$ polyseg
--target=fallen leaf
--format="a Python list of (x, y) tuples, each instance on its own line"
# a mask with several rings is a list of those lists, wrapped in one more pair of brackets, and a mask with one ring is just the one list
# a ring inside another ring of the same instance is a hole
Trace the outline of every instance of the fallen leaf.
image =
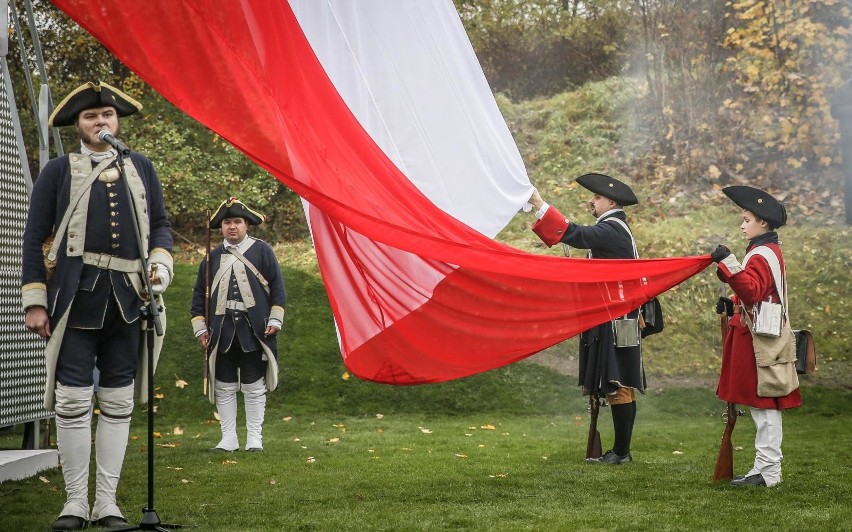
[(160, 432), (156, 432), (156, 430), (153, 434), (154, 438), (161, 438), (162, 436)]
[(378, 419), (381, 419), (385, 416), (382, 414), (378, 413), (374, 416)]
[(480, 427), (481, 429), (490, 430), (496, 430), (496, 427), (492, 425), (488, 424), (490, 425), (484, 425)]
[(350, 379), (350, 375), (348, 372), (344, 372), (341, 376), (341, 379), (345, 381), (347, 381)]
[(192, 483), (192, 481), (188, 479), (181, 479), (181, 483), (186, 484)]
[(167, 466), (168, 469), (173, 469), (171, 470), (179, 471), (185, 469), (182, 467), (175, 467)]
[(174, 427), (173, 432), (174, 435), (182, 435), (184, 434), (184, 430), (179, 426), (175, 426), (177, 427)]
[(158, 446), (165, 448), (176, 448), (177, 446), (177, 444), (171, 443), (168, 443), (164, 444), (158, 444)]
[(224, 459), (223, 464), (226, 465), (236, 464), (237, 462), (233, 460), (225, 460)]
[(422, 427), (418, 427), (422, 433), (429, 434), (433, 433), (432, 432), (430, 429)]
[(507, 474), (502, 473), (498, 473), (494, 475), (489, 475), (490, 478), (506, 478), (507, 476)]
[(682, 455), (683, 453), (683, 452), (679, 450), (677, 450), (673, 451), (673, 454), (676, 455)]
[(44, 483), (48, 483), (51, 481), (44, 476), (39, 476), (38, 479)]
[(459, 458), (468, 458), (468, 456), (464, 454), (456, 453), (455, 456)]
[(340, 439), (340, 438), (335, 437), (328, 440), (329, 443), (339, 443)]
[(278, 482), (274, 479), (270, 479), (269, 482), (270, 485), (276, 485), (277, 483)]
[(162, 399), (164, 398), (164, 394), (160, 393), (158, 393), (153, 396), (157, 399)]
[(288, 422), (292, 420), (292, 416), (286, 416), (282, 418), (283, 421)]
[(317, 460), (313, 457), (308, 457), (306, 461), (308, 462), (306, 463), (315, 463), (316, 461)]
[(294, 442), (298, 442), (302, 440), (301, 439), (297, 437), (296, 436), (293, 440)]
[(479, 444), (478, 446), (479, 448), (483, 448), (486, 446), (483, 444)]
[(181, 389), (185, 388), (188, 384), (185, 380), (179, 379), (175, 381), (175, 386)]

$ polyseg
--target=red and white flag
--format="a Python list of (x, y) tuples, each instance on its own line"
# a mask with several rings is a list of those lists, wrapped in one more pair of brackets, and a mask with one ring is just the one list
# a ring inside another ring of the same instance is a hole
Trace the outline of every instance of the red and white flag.
[(524, 204), (532, 191), (518, 151), (498, 110), (451, 0), (290, 0), (256, 0), (210, 4), (207, 0), (131, 0), (95, 3), (90, 0), (53, 0), (54, 4), (79, 23), (160, 94), (240, 149), (305, 200), (319, 263), (337, 325), (345, 364), (357, 377), (396, 385), (435, 382), (461, 377), (509, 364), (629, 311), (704, 269), (711, 262), (707, 256), (641, 260), (585, 260), (528, 254), (491, 240)]

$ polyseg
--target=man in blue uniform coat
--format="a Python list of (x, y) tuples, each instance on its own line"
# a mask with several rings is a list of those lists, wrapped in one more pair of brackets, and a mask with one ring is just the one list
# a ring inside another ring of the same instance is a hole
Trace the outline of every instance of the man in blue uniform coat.
[[(579, 351), (579, 385), (583, 387), (583, 393), (605, 398), (611, 409), (615, 435), (613, 447), (599, 458), (587, 458), (588, 463), (616, 465), (632, 461), (630, 446), (636, 413), (635, 389), (643, 393), (646, 387), (645, 374), (639, 345), (622, 347), (616, 347), (613, 322), (609, 321), (583, 332), (580, 336)], [(536, 189), (530, 199), (538, 219), (532, 229), (549, 247), (560, 242), (572, 247), (589, 250), (588, 257), (598, 259), (616, 259), (639, 258), (623, 207), (637, 204), (638, 200), (630, 187), (615, 178), (603, 174), (591, 173), (577, 178), (576, 182), (594, 194), (588, 202), (596, 219), (595, 225), (587, 226), (578, 224), (565, 217), (555, 208), (545, 203)], [(624, 317), (638, 320), (638, 309)]]
[[(113, 527), (127, 524), (116, 502), (116, 491), (125, 454), (134, 399), (134, 385), (145, 350), (140, 315), (147, 294), (143, 275), (150, 276), (157, 299), (169, 284), (174, 269), (170, 252), (173, 243), (159, 180), (150, 159), (134, 151), (124, 158), (124, 180), (117, 165), (117, 151), (97, 136), (103, 130), (118, 138), (120, 118), (140, 111), (142, 105), (110, 84), (89, 82), (72, 92), (56, 107), (49, 120), (52, 127), (74, 126), (81, 141), (77, 151), (51, 160), (45, 166), (34, 185), (23, 242), (22, 299), (27, 327), (47, 340), (45, 355), (48, 376), (44, 406), (56, 412), (56, 435), (68, 499), (52, 530), (73, 530), (85, 528), (90, 520), (98, 526)], [(97, 469), (95, 501), (89, 513), (88, 484), (91, 447), (91, 408), (96, 367), (99, 371), (97, 398), (100, 410), (95, 441)], [(151, 269), (145, 273), (134, 226), (138, 227), (144, 253)], [(42, 248), (50, 246), (46, 259)]]
[[(248, 226), (262, 224), (264, 217), (232, 196), (222, 203), (209, 221), (210, 229), (221, 229), (225, 240), (210, 253), (210, 270), (205, 259), (200, 266), (191, 307), (192, 325), (201, 346), (209, 352), (209, 373), (213, 382), (210, 393), (219, 413), (222, 437), (219, 443), (209, 450), (228, 452), (240, 449), (236, 429), (237, 407), (236, 395), (238, 388), (243, 391), (246, 420), (246, 452), (262, 451), (262, 428), (265, 414), (266, 392), (274, 390), (278, 384), (277, 334), (282, 325), (286, 296), (283, 278), (274, 252), (268, 244), (247, 234)], [(205, 316), (205, 296), (210, 294), (207, 308), (210, 316)]]

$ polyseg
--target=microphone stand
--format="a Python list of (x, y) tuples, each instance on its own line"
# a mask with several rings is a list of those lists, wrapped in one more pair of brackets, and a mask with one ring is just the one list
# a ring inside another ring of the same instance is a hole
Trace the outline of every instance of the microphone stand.
[(150, 278), (148, 274), (148, 260), (138, 224), (137, 212), (130, 186), (126, 176), (124, 165), (124, 156), (129, 154), (129, 150), (117, 148), (117, 166), (120, 179), (124, 182), (133, 221), (132, 225), (142, 266), (142, 275), (149, 298), (142, 304), (140, 318), (146, 320), (145, 338), (147, 350), (147, 396), (148, 402), (147, 425), (148, 432), (147, 441), (147, 506), (142, 509), (143, 516), (138, 526), (121, 527), (111, 530), (116, 531), (148, 530), (165, 531), (172, 529), (183, 528), (183, 525), (162, 523), (154, 507), (154, 408), (153, 404), (154, 392), (154, 332), (158, 337), (164, 334), (160, 317), (160, 309), (156, 303)]

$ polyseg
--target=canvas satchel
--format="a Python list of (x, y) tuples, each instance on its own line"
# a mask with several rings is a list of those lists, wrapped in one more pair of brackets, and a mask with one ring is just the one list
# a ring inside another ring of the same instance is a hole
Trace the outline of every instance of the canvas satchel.
[(752, 339), (757, 367), (757, 396), (762, 397), (784, 397), (800, 386), (796, 369), (796, 345), (795, 338), (789, 324), (785, 322), (782, 327), (781, 336), (775, 337), (752, 334)]

